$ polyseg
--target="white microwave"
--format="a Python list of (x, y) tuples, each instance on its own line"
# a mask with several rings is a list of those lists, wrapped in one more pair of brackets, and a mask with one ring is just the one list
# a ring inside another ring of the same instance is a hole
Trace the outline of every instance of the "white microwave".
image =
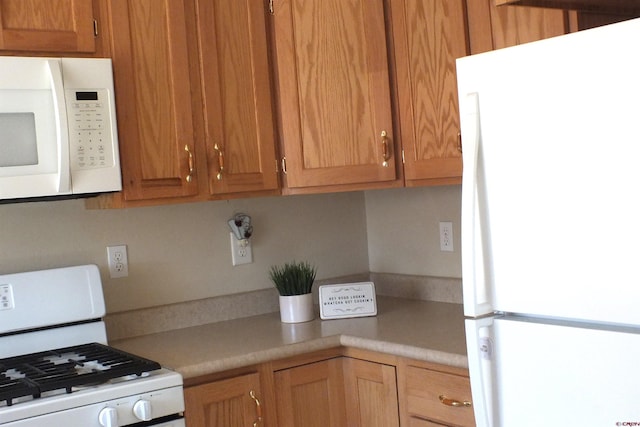
[(105, 192), (122, 190), (111, 59), (81, 58), (46, 58), (1, 56), (0, 61), (0, 200), (84, 195)]

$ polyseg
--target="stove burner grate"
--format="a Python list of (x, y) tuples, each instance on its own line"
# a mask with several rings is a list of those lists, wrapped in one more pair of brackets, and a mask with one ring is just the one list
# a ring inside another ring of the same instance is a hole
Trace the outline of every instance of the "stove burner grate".
[(82, 345), (0, 359), (0, 402), (6, 401), (7, 406), (11, 406), (14, 399), (25, 396), (40, 397), (43, 392), (64, 389), (67, 393), (71, 393), (73, 387), (83, 386), (106, 382), (111, 379), (131, 375), (139, 376), (146, 372), (160, 369), (160, 365), (156, 362), (98, 343), (91, 343)]

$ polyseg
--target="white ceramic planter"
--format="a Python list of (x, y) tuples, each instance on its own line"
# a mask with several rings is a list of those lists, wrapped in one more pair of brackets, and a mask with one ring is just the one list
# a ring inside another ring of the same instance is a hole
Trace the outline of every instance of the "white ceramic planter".
[(310, 321), (314, 319), (313, 297), (311, 293), (307, 294), (290, 296), (279, 296), (280, 313), (282, 322), (287, 323), (297, 323)]

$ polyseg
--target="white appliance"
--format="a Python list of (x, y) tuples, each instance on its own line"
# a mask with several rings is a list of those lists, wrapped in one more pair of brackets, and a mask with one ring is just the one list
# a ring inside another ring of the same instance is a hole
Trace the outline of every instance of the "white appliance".
[(98, 268), (94, 265), (84, 265), (31, 272), (0, 275), (0, 427), (35, 427), (50, 426), (83, 427), (157, 426), (168, 427), (185, 427), (183, 415), (184, 408), (182, 375), (159, 366), (156, 362), (121, 351), (107, 345), (105, 326), (101, 318), (106, 313)]
[(115, 191), (121, 190), (121, 180), (111, 60), (88, 58), (44, 58), (0, 56), (0, 199), (35, 198), (53, 196), (64, 196)]
[(462, 196), (462, 247), (464, 306), (473, 403), (478, 427), (640, 426), (639, 361), (640, 353), (640, 111), (640, 20), (634, 20), (457, 60), (464, 166)]

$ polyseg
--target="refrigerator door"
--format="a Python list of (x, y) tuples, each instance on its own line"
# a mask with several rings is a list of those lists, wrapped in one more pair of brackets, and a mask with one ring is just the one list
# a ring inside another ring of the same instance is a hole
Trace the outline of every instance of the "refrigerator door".
[(635, 369), (640, 348), (640, 332), (629, 327), (610, 330), (587, 328), (569, 324), (537, 323), (523, 319), (511, 319), (507, 317), (466, 321), (467, 338), (474, 410), (478, 427), (541, 427), (638, 425), (640, 421), (640, 397), (637, 392), (637, 386), (640, 382), (640, 370)]
[(640, 100), (640, 60), (636, 41), (640, 39), (640, 19), (520, 46), (459, 59), (457, 65), (461, 112), (464, 169), (463, 176), (462, 250), (465, 315), (475, 317), (496, 311), (532, 314), (624, 324), (640, 324), (640, 310), (635, 309), (640, 297)]

